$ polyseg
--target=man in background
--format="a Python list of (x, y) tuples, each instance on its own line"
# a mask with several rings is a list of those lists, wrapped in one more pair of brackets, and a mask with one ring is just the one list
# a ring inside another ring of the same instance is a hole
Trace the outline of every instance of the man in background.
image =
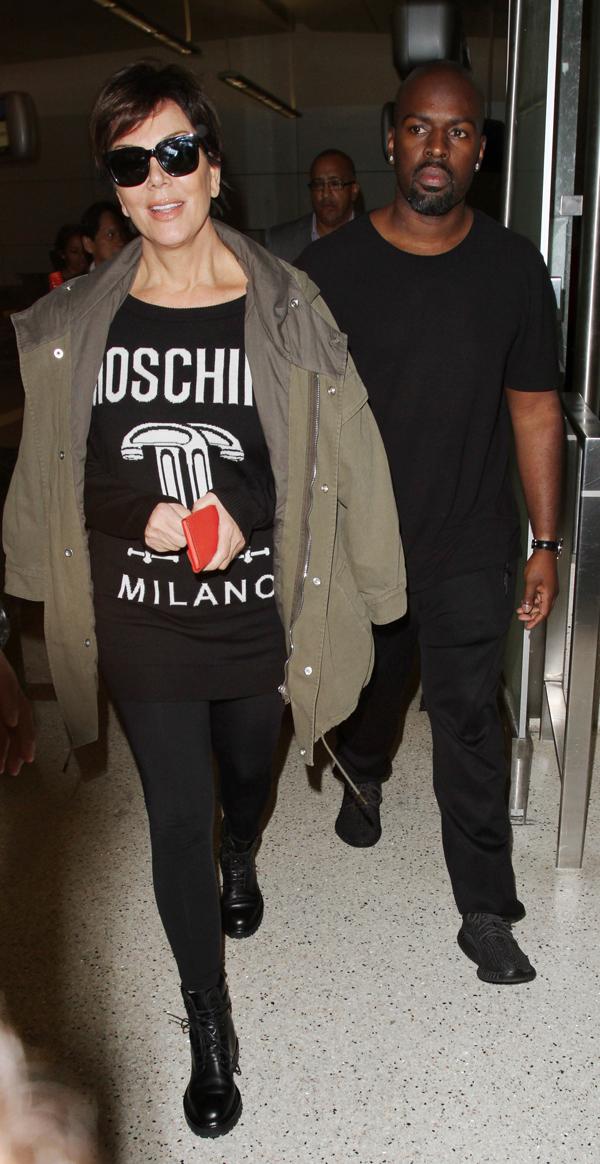
[(290, 262), (294, 261), (310, 243), (331, 233), (354, 218), (354, 207), (360, 191), (353, 161), (347, 154), (336, 149), (326, 149), (316, 156), (311, 165), (308, 186), (310, 193), (313, 211), (298, 219), (267, 229), (265, 236), (265, 246), (273, 254)]

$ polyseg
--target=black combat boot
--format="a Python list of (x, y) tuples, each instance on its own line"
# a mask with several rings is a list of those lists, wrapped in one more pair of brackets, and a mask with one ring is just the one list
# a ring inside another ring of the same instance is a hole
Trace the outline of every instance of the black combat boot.
[(231, 938), (246, 938), (255, 933), (259, 927), (263, 918), (264, 906), (262, 895), (257, 881), (256, 866), (256, 854), (260, 841), (260, 835), (248, 845), (241, 844), (232, 837), (226, 822), (224, 820), (220, 856), (223, 883), (221, 907), (223, 932)]
[(183, 1099), (184, 1113), (188, 1125), (195, 1134), (204, 1137), (215, 1137), (229, 1132), (237, 1122), (242, 1110), (242, 1100), (233, 1075), (238, 1072), (239, 1048), (232, 1017), (230, 997), (224, 975), (222, 975), (219, 984), (205, 991), (193, 991), (181, 988), (188, 1019), (192, 1066), (191, 1077)]

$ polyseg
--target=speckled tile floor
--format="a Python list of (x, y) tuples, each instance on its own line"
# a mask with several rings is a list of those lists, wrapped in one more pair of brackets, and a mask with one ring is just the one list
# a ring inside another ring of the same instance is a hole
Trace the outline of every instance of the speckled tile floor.
[(108, 1164), (467, 1164), (596, 1164), (600, 1156), (597, 1086), (600, 998), (598, 961), (600, 854), (598, 781), (592, 804), (583, 872), (555, 872), (554, 854), (559, 788), (551, 745), (537, 745), (527, 825), (515, 831), (515, 865), (528, 916), (519, 928), (520, 940), (538, 969), (538, 979), (527, 987), (495, 988), (482, 984), (456, 944), (457, 919), (442, 860), (437, 811), (431, 791), (429, 723), (414, 701), (409, 710), (403, 743), (384, 794), (384, 837), (375, 849), (363, 852), (346, 848), (332, 833), (341, 790), (326, 768), (309, 783), (291, 748), (280, 776), (277, 802), (259, 857), (266, 921), (254, 938), (227, 947), (227, 966), (242, 1054), (243, 1119), (228, 1137), (214, 1142), (194, 1140), (184, 1121), (180, 1105), (188, 1068), (187, 1040), (168, 1013), (182, 1014), (176, 974), (158, 920), (151, 891), (144, 810), (129, 752), (112, 717), (108, 724), (109, 770), (100, 776), (89, 763), (82, 776), (73, 764), (62, 773), (67, 745), (55, 703), (37, 703), (40, 744), (37, 766), (17, 779), (0, 778), (1, 985), (11, 1017), (28, 1042), (45, 1048), (57, 1067), (96, 1098)]

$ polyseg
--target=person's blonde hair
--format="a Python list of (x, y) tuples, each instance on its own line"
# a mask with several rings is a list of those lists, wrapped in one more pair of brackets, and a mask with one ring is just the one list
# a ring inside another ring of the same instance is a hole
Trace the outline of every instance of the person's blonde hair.
[(29, 1063), (19, 1039), (9, 1028), (0, 1022), (0, 1164), (100, 1164), (95, 1145), (94, 1118), (90, 1105), (61, 1084), (52, 1081)]

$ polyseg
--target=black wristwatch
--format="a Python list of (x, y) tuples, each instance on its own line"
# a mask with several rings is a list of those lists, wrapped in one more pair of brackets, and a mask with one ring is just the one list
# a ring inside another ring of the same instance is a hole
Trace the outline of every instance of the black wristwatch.
[(556, 557), (559, 558), (562, 552), (563, 544), (563, 538), (553, 540), (545, 539), (540, 539), (533, 537), (531, 543), (531, 548), (534, 550), (547, 550), (555, 553)]

